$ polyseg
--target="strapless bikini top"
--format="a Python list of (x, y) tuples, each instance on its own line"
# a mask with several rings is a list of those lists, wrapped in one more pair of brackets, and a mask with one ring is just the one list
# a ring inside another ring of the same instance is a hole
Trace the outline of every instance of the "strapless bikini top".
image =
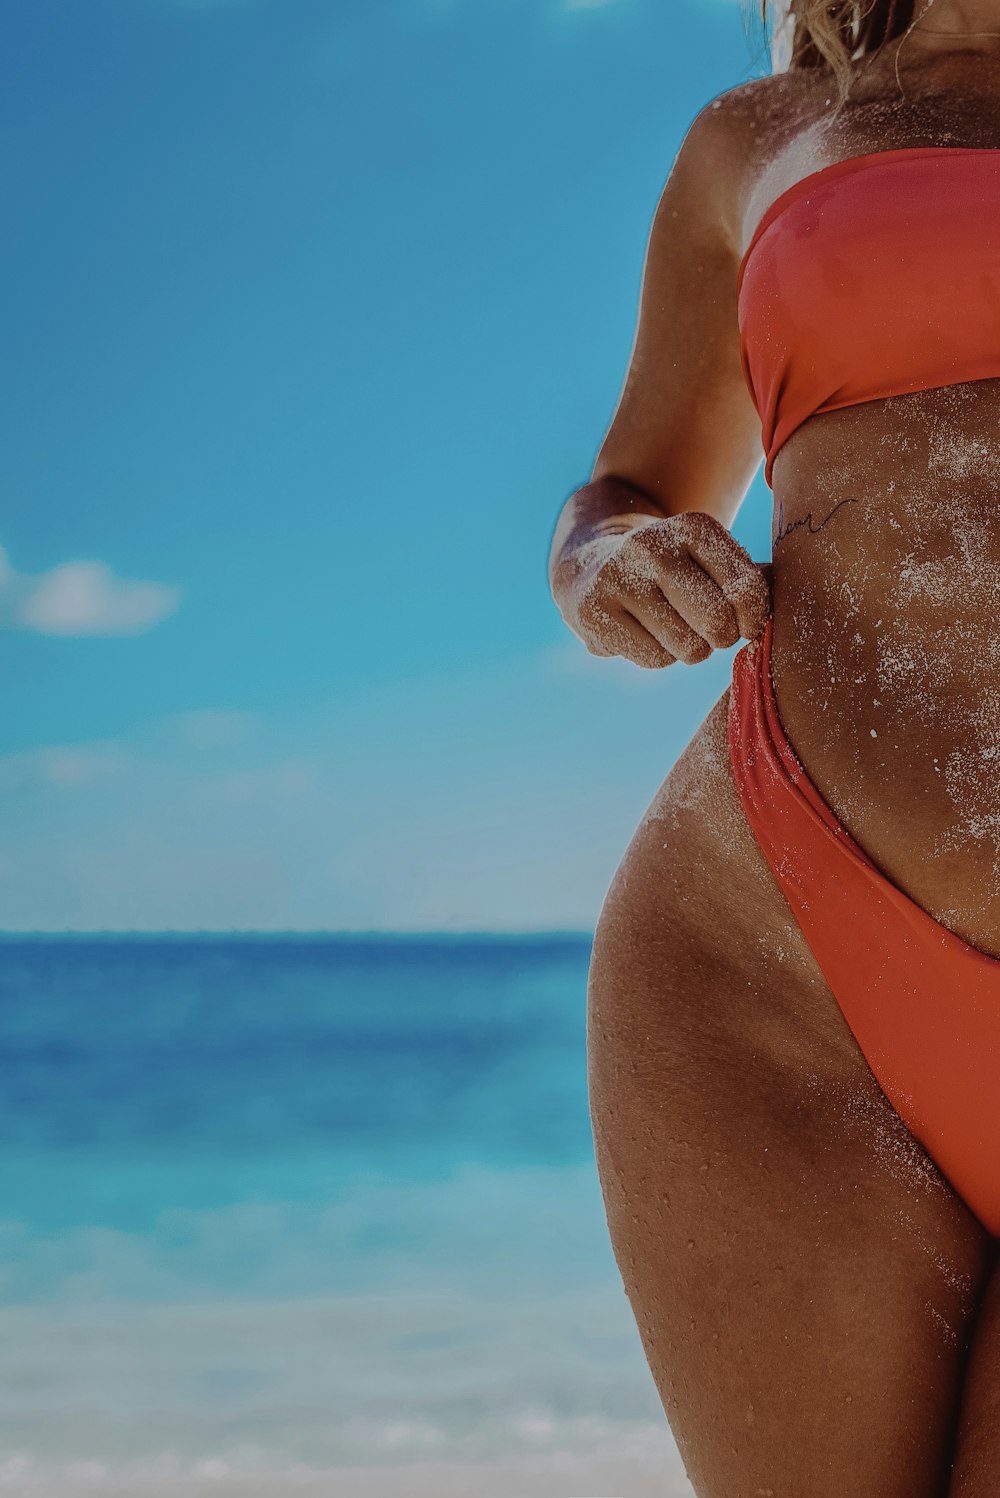
[(768, 485), (777, 451), (809, 416), (871, 400), (1000, 375), (1000, 148), (913, 147), (861, 155), (819, 169), (783, 192), (763, 214), (740, 265), (737, 290), (741, 358), (746, 382), (761, 419)]

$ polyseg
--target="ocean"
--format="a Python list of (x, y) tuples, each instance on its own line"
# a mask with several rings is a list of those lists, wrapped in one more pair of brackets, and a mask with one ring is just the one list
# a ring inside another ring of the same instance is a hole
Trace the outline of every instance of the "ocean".
[(152, 937), (8, 938), (0, 942), (0, 1493), (183, 1498), (301, 1494), (369, 1498), (677, 1498), (691, 1493), (650, 1377), (610, 1248), (593, 1161), (584, 1072), (587, 937)]

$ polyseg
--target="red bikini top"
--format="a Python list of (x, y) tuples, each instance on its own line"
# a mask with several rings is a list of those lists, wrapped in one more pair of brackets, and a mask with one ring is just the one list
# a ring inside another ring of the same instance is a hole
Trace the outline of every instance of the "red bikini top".
[(794, 431), (812, 415), (875, 399), (1000, 375), (1000, 148), (915, 147), (859, 155), (815, 171), (780, 195), (765, 212), (743, 257), (736, 287), (743, 373), (761, 420), (769, 486), (775, 454)]

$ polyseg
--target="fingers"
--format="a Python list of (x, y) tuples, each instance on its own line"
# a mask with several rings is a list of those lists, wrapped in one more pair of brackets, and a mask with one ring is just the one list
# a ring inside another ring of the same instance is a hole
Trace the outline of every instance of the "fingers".
[(625, 534), (600, 562), (580, 600), (577, 628), (592, 654), (623, 655), (644, 667), (661, 667), (679, 660), (691, 665), (705, 659), (715, 649), (726, 649), (742, 638), (758, 638), (771, 611), (770, 569), (759, 566), (719, 522), (702, 512), (689, 512), (646, 523)]
[[(727, 632), (719, 630), (711, 642), (689, 624), (654, 583), (631, 584), (612, 605), (592, 599), (584, 614), (586, 627), (584, 639), (593, 655), (621, 655), (645, 668), (660, 668), (680, 660), (687, 664), (696, 664), (706, 659), (715, 648), (724, 648), (736, 641), (735, 622)], [(703, 575), (702, 584), (709, 588), (713, 587)]]
[(737, 636), (734, 619), (730, 631), (726, 631), (724, 621), (710, 631), (710, 638), (690, 620), (693, 609), (686, 615), (654, 585), (629, 597), (628, 610), (652, 639), (675, 660), (680, 660), (688, 664), (694, 664), (706, 659), (713, 649), (723, 648), (735, 642)]
[[(601, 656), (621, 656), (646, 669), (657, 669), (674, 663), (679, 657), (664, 646), (657, 634), (651, 631), (632, 611), (634, 600), (630, 600), (628, 607), (618, 603), (612, 604), (592, 596), (586, 600), (580, 611), (579, 632), (591, 654)], [(705, 646), (699, 639), (698, 645)]]
[(712, 580), (728, 601), (734, 612), (739, 630), (739, 638), (754, 639), (761, 633), (771, 608), (770, 579), (728, 530), (712, 517), (701, 512), (692, 512), (683, 518), (687, 521), (681, 534), (687, 553)]
[[(666, 647), (685, 659), (684, 650), (677, 651), (674, 644), (686, 638), (684, 630), (678, 635), (674, 613), (712, 648), (726, 649), (742, 637), (750, 639), (760, 635), (771, 609), (770, 585), (762, 569), (719, 522), (702, 512), (691, 512), (643, 525), (628, 534), (607, 567), (607, 582), (642, 621), (652, 606), (668, 632), (652, 631)], [(650, 604), (651, 588), (668, 600), (669, 612)]]

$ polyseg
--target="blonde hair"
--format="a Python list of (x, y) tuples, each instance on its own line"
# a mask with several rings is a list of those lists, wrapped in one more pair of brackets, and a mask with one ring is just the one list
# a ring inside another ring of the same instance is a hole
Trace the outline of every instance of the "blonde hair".
[(828, 68), (835, 75), (843, 98), (849, 84), (852, 61), (875, 53), (885, 43), (903, 34), (914, 20), (915, 0), (760, 0), (760, 16), (771, 39), (772, 64), (775, 70), (814, 68)]

